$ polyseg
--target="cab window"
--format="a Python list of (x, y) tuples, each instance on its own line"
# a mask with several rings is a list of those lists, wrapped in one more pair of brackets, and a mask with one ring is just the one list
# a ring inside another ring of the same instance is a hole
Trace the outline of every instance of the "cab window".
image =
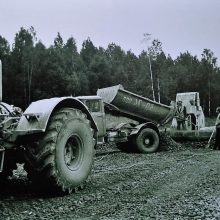
[(91, 113), (92, 112), (100, 112), (101, 111), (101, 107), (100, 102), (99, 100), (87, 100), (85, 103), (89, 109)]

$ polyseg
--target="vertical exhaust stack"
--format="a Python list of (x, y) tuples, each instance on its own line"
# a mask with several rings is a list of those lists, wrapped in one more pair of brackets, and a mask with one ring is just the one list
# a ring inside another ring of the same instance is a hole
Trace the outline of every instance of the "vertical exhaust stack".
[(2, 63), (0, 59), (0, 103), (2, 100)]

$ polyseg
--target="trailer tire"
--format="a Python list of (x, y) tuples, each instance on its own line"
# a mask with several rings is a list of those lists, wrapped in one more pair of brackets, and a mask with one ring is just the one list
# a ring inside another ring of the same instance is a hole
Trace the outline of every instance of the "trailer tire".
[(157, 151), (159, 147), (159, 137), (158, 133), (154, 130), (150, 128), (146, 128), (142, 130), (141, 130), (138, 134), (135, 139), (135, 144), (138, 151), (138, 152), (146, 154), (148, 153), (152, 153)]
[(25, 168), (28, 173), (28, 177), (34, 182), (40, 183), (39, 181), (49, 190), (54, 189), (59, 192), (69, 193), (82, 187), (89, 175), (92, 167), (94, 154), (94, 147), (93, 130), (91, 129), (90, 122), (80, 110), (72, 108), (63, 108), (56, 112), (51, 118), (44, 136), (34, 145), (27, 147), (26, 160)]

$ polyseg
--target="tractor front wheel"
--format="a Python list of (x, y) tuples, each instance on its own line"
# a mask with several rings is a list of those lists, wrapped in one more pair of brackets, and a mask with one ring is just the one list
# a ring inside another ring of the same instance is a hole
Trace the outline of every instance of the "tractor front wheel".
[(27, 147), (26, 161), (25, 168), (28, 173), (28, 177), (34, 182), (41, 182), (41, 184), (51, 189), (51, 187), (57, 189), (58, 191), (71, 193), (70, 192), (74, 189), (81, 187), (88, 177), (92, 168), (94, 153), (94, 147), (93, 130), (91, 129), (90, 122), (80, 110), (71, 108), (63, 108), (54, 114), (50, 119), (47, 130), (42, 138), (38, 142)]

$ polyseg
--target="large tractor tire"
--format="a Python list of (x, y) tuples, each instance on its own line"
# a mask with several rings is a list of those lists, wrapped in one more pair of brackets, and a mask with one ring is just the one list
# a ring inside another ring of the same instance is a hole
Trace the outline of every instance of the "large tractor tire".
[(154, 130), (150, 128), (146, 128), (142, 130), (138, 134), (134, 140), (136, 148), (138, 151), (138, 152), (146, 154), (156, 152), (159, 148), (159, 137), (158, 133)]
[(91, 129), (90, 122), (83, 113), (79, 110), (71, 108), (63, 108), (55, 113), (50, 119), (47, 129), (43, 137), (38, 142), (27, 147), (26, 152), (26, 161), (25, 168), (28, 174), (28, 178), (33, 182), (40, 184), (44, 188), (50, 190), (54, 189), (59, 192), (70, 193), (74, 190), (82, 187), (89, 175), (92, 167), (94, 154), (94, 147), (93, 130)]

